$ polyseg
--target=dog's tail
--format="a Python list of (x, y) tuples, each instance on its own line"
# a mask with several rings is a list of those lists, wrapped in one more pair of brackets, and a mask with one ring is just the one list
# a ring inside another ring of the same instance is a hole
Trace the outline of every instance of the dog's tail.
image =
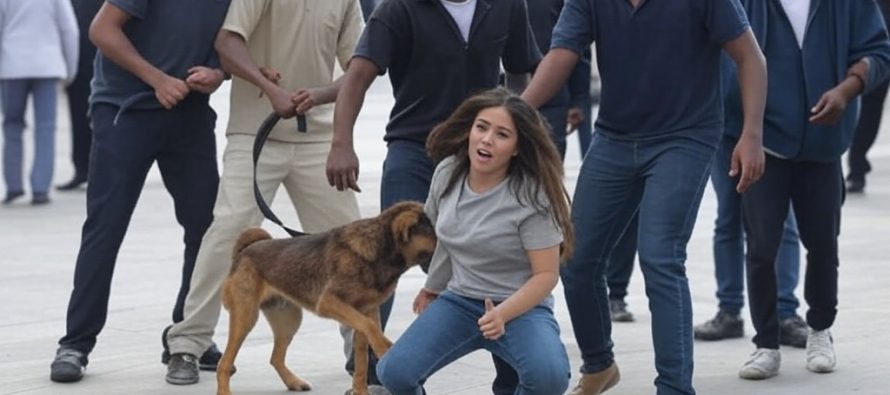
[(252, 244), (258, 241), (269, 239), (271, 239), (270, 234), (261, 228), (250, 228), (241, 233), (234, 246), (233, 251), (233, 259), (236, 259), (239, 253)]

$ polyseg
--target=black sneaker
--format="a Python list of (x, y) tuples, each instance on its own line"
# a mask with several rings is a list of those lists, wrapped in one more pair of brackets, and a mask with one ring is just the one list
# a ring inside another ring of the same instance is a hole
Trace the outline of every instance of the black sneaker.
[(218, 349), (216, 344), (212, 343), (210, 347), (203, 353), (199, 360), (199, 369), (206, 371), (216, 371), (218, 363), (221, 358), (222, 354)]
[(798, 348), (805, 348), (807, 341), (809, 329), (807, 323), (799, 316), (795, 315), (795, 316), (783, 319), (780, 322), (780, 344), (787, 345)]
[(694, 327), (694, 338), (700, 340), (706, 340), (710, 341), (734, 338), (740, 338), (744, 336), (744, 323), (739, 315), (732, 315), (721, 310), (715, 317), (705, 322)]
[(199, 381), (198, 358), (190, 354), (184, 353), (177, 353), (171, 355), (167, 365), (166, 381), (171, 384), (178, 385), (185, 385), (194, 384)]
[[(218, 362), (221, 358), (222, 354), (218, 349), (216, 344), (212, 343), (210, 347), (203, 353), (199, 360), (199, 369), (206, 371), (216, 371)], [(161, 359), (162, 364), (168, 365), (171, 356), (167, 340), (167, 335), (172, 326), (171, 324), (162, 331), (162, 338), (161, 340), (163, 349)]]
[(616, 300), (610, 299), (609, 302), (611, 320), (614, 322), (633, 322), (634, 318), (633, 314), (627, 310), (627, 303), (622, 300)]
[(54, 359), (51, 365), (51, 373), (50, 377), (52, 381), (62, 383), (68, 383), (80, 381), (83, 377), (86, 365), (88, 364), (87, 356), (83, 353), (72, 348), (60, 347), (57, 351)]

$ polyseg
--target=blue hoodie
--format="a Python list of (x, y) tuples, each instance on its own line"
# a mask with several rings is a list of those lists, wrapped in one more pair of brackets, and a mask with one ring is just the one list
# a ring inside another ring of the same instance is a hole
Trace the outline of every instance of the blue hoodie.
[[(809, 122), (810, 110), (824, 94), (845, 79), (849, 67), (864, 58), (868, 58), (870, 66), (866, 87), (866, 92), (890, 76), (890, 43), (881, 12), (873, 0), (812, 0), (807, 27), (802, 47), (798, 46), (789, 21), (779, 0), (742, 0), (753, 31), (767, 59), (769, 84), (764, 121), (764, 145), (768, 152), (789, 160), (828, 162), (838, 160), (850, 145), (859, 114), (859, 97), (850, 101), (841, 119), (835, 125), (822, 125)], [(735, 64), (725, 56), (722, 63), (725, 112), (725, 135), (738, 138), (744, 121)]]

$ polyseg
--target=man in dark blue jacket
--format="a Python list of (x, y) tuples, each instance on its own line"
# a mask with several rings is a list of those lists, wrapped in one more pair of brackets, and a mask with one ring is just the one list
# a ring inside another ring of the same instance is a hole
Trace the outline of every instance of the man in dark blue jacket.
[[(753, 339), (757, 349), (738, 373), (744, 379), (764, 379), (778, 374), (781, 357), (778, 351), (780, 332), (776, 308), (777, 295), (775, 263), (790, 202), (798, 222), (800, 238), (807, 251), (806, 279), (804, 295), (809, 307), (806, 317), (810, 330), (806, 346), (807, 369), (821, 373), (832, 372), (837, 364), (830, 329), (837, 315), (838, 271), (838, 238), (844, 187), (840, 159), (850, 144), (859, 110), (859, 95), (878, 85), (890, 75), (890, 43), (878, 8), (873, 0), (845, 1), (816, 0), (804, 1), (776, 1), (748, 0), (743, 2), (753, 29), (767, 59), (769, 82), (763, 137), (767, 158), (767, 170), (762, 179), (742, 196), (747, 236), (747, 274), (751, 316), (757, 334)], [(739, 92), (729, 82), (726, 102), (727, 133), (737, 133), (740, 129)], [(726, 74), (733, 75), (732, 65), (724, 64)]]

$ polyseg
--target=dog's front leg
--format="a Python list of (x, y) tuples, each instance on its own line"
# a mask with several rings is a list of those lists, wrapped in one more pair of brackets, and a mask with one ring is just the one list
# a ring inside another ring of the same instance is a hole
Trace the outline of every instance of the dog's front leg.
[(316, 310), (319, 316), (335, 319), (361, 333), (365, 335), (371, 347), (379, 359), (391, 346), (392, 342), (385, 338), (380, 327), (380, 324), (362, 314), (352, 306), (344, 302), (333, 294), (325, 293), (319, 300)]

